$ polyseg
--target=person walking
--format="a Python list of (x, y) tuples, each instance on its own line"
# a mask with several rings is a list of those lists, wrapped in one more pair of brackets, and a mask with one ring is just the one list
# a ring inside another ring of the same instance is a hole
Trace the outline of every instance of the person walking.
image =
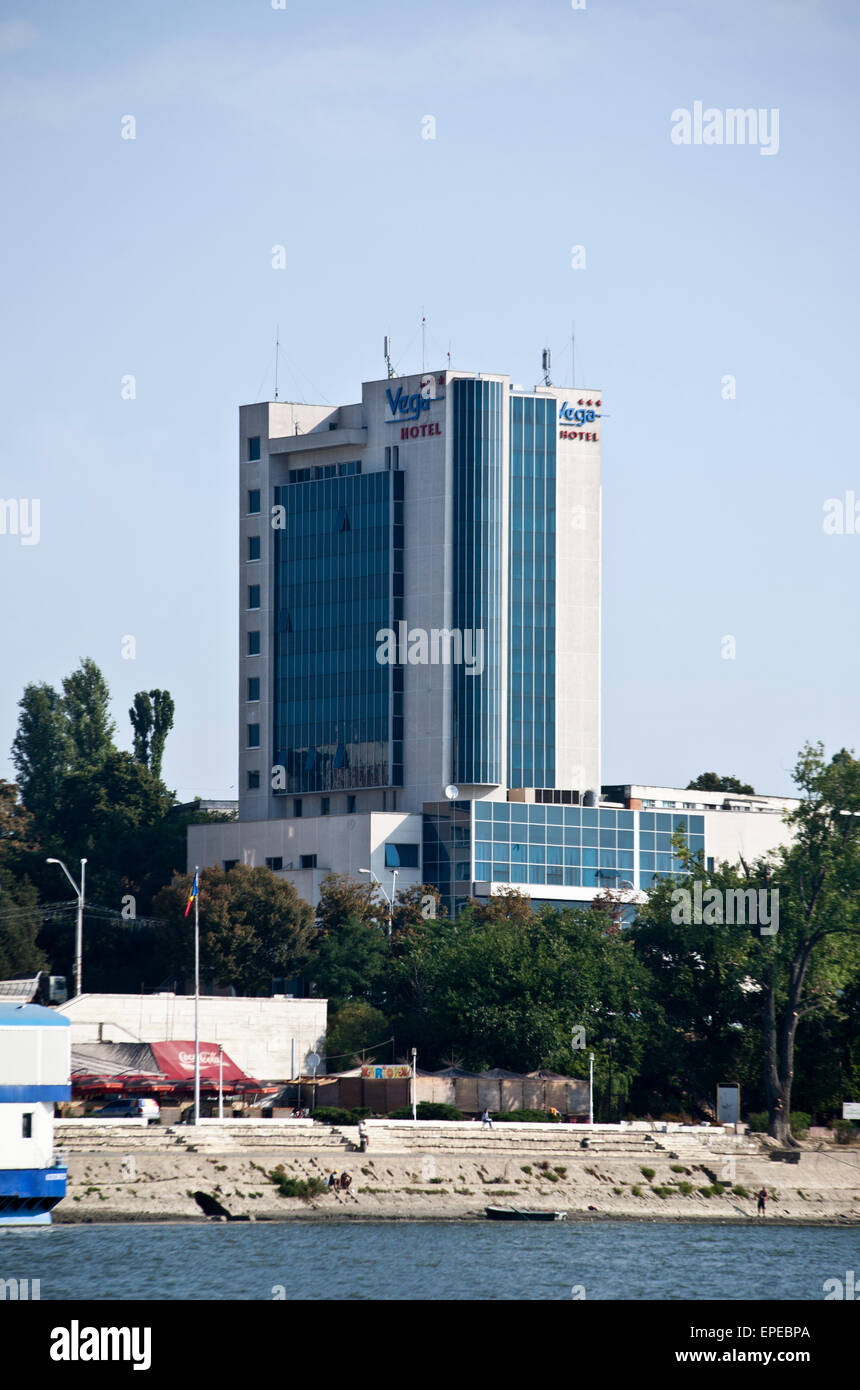
[(482, 1123), (482, 1129), (489, 1128), (491, 1131), (493, 1128), (493, 1122), (489, 1111), (486, 1107), (482, 1113), (481, 1119)]
[(359, 1144), (359, 1149), (362, 1153), (366, 1152), (369, 1146), (369, 1137), (367, 1127), (364, 1119), (361, 1119), (358, 1126)]
[(757, 1197), (757, 1215), (766, 1216), (766, 1203), (769, 1195), (768, 1190), (763, 1186), (759, 1191)]

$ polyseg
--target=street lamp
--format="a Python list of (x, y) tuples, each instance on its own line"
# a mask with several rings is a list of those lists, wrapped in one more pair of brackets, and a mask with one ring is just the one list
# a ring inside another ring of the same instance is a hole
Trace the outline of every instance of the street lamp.
[(394, 869), (392, 873), (393, 880), (392, 885), (392, 895), (390, 898), (379, 879), (373, 870), (366, 868), (362, 868), (358, 871), (362, 874), (368, 874), (379, 887), (388, 905), (389, 911), (388, 936), (392, 936), (393, 900), (396, 889), (396, 881), (398, 870)]
[(86, 858), (81, 859), (81, 879), (80, 890), (76, 885), (64, 863), (59, 858), (48, 858), (45, 862), (59, 865), (62, 869), (74, 890), (77, 900), (77, 911), (74, 972), (75, 986), (75, 995), (80, 996), (82, 992), (82, 939), (85, 881), (85, 867), (88, 862)]

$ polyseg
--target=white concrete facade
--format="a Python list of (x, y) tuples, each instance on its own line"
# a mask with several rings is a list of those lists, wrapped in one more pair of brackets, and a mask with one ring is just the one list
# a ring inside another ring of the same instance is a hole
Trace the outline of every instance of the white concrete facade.
[[(327, 1020), (327, 1001), (322, 999), (227, 997), (201, 997), (199, 1005), (201, 1042), (221, 1044), (231, 1059), (249, 1075), (261, 1081), (290, 1080), (294, 1064), (298, 1071), (306, 1071), (306, 1055), (315, 1051), (323, 1055)], [(139, 1042), (186, 1041), (194, 1038), (194, 996), (158, 995), (83, 994), (68, 1001), (60, 1011), (70, 1019), (72, 1044), (83, 1042)]]

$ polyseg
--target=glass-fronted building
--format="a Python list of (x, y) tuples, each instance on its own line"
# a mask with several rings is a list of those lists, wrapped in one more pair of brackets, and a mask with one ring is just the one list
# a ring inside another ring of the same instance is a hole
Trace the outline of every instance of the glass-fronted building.
[(691, 852), (705, 852), (705, 816), (698, 814), (647, 812), (614, 806), (582, 806), (495, 801), (426, 803), (422, 818), (423, 858), (426, 881), (438, 887), (448, 915), (453, 915), (469, 896), (484, 898), (504, 887), (516, 888), (539, 900), (570, 904), (587, 901), (608, 888), (626, 894), (645, 891), (656, 880), (685, 872), (672, 840), (680, 829)]

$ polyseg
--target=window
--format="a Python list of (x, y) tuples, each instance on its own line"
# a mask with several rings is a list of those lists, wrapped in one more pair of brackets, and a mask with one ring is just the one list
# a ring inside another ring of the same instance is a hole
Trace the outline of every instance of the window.
[(260, 746), (260, 727), (259, 723), (251, 723), (247, 725), (248, 741), (248, 747), (252, 748), (256, 748)]
[(249, 771), (247, 775), (247, 784), (248, 790), (256, 790), (260, 788), (260, 771)]
[(33, 1117), (32, 1112), (24, 1112), (22, 1115), (22, 1138), (27, 1139), (32, 1138), (32, 1125)]
[(247, 681), (247, 700), (250, 702), (257, 702), (260, 698), (260, 677), (250, 677)]
[(317, 865), (317, 854), (305, 854), (300, 856), (300, 867), (303, 869), (316, 869)]
[(261, 635), (259, 630), (248, 632), (248, 655), (259, 655), (261, 650), (261, 645), (260, 641)]
[(259, 461), (261, 456), (261, 438), (258, 436), (248, 438), (248, 461)]
[(301, 798), (294, 798), (293, 805), (293, 816), (296, 818), (301, 818), (303, 813), (303, 804)]
[(407, 843), (389, 843), (385, 844), (385, 867), (390, 868), (418, 868), (418, 845)]
[(250, 536), (248, 539), (248, 561), (258, 561), (261, 557), (261, 538), (258, 536)]
[(356, 809), (356, 795), (347, 795), (347, 813), (355, 813)]
[(229, 859), (222, 861), (224, 873), (229, 873), (238, 863), (238, 859)]
[(248, 585), (248, 609), (259, 609), (260, 605), (261, 585)]
[(248, 489), (248, 514), (259, 514), (261, 511), (261, 493), (260, 489)]
[(273, 871), (280, 871), (283, 867), (283, 861), (282, 856), (272, 856), (265, 859), (266, 866)]
[(330, 814), (330, 797), (322, 797), (320, 811), (321, 816), (326, 816)]

